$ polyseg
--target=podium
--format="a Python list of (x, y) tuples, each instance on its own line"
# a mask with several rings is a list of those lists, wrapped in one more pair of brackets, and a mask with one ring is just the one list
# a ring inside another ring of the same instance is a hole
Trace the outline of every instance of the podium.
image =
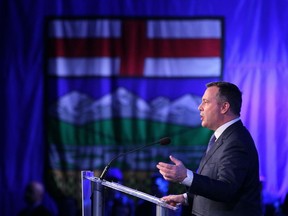
[(95, 177), (93, 171), (81, 171), (82, 200), (82, 216), (104, 216), (104, 201), (105, 199), (103, 191), (104, 187), (108, 187), (108, 188), (122, 192), (127, 194), (147, 201), (156, 204), (156, 216), (169, 216), (174, 215), (174, 211), (176, 213), (180, 206), (173, 206), (166, 203), (159, 198), (143, 192), (127, 187), (118, 183), (106, 181), (106, 180)]

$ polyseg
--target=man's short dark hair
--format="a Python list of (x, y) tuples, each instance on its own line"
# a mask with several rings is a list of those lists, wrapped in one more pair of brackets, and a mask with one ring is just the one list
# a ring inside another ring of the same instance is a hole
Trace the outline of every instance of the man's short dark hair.
[(218, 95), (221, 101), (226, 101), (230, 104), (230, 108), (232, 112), (236, 115), (240, 116), (241, 109), (242, 103), (242, 93), (236, 85), (231, 83), (222, 81), (217, 81), (219, 82), (213, 82), (206, 84), (207, 89), (209, 87), (215, 86), (219, 88), (219, 95)]

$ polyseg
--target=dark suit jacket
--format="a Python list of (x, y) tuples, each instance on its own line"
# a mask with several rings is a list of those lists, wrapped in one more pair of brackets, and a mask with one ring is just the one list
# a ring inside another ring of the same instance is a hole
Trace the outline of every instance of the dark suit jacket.
[(207, 216), (257, 216), (261, 215), (261, 191), (259, 177), (259, 167), (258, 156), (253, 139), (248, 131), (243, 125), (241, 121), (237, 121), (226, 129), (211, 148), (207, 154), (203, 156), (197, 173), (194, 173), (194, 178), (192, 183), (188, 190), (188, 195), (193, 197), (193, 201), (192, 214), (196, 215)]

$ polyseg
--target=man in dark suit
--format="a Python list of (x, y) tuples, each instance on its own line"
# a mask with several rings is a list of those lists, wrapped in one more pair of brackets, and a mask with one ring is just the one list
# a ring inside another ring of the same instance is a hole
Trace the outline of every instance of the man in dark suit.
[(203, 127), (206, 127), (214, 131), (212, 144), (209, 142), (207, 150), (201, 161), (197, 172), (193, 172), (187, 169), (181, 161), (170, 155), (170, 159), (174, 164), (159, 162), (157, 166), (160, 172), (166, 180), (183, 184), (188, 188), (187, 193), (183, 194), (166, 196), (161, 199), (173, 205), (178, 203), (185, 204), (192, 202), (192, 215), (203, 216), (257, 216), (262, 215), (261, 208), (261, 193), (259, 177), (259, 169), (258, 154), (253, 140), (249, 132), (243, 125), (240, 119), (240, 114), (242, 102), (242, 94), (236, 85), (226, 82), (214, 82), (206, 85), (207, 88), (202, 98), (202, 103), (198, 106)]

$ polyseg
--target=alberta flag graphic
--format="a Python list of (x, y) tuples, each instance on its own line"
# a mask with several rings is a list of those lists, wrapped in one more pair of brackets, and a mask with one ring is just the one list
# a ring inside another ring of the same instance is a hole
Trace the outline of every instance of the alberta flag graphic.
[(120, 158), (112, 165), (124, 171), (133, 172), (136, 177), (138, 172), (155, 172), (157, 161), (166, 161), (171, 153), (181, 159), (192, 168), (197, 167), (199, 159), (208, 141), (211, 131), (201, 127), (198, 108), (207, 82), (221, 79), (223, 63), (223, 21), (218, 18), (162, 18), (152, 19), (136, 18), (70, 18), (54, 18), (47, 21), (46, 54), (47, 58), (46, 70), (47, 85), (46, 89), (47, 119), (47, 138), (49, 146), (49, 161), (51, 172), (57, 186), (65, 193), (75, 193), (76, 188), (74, 182), (62, 184), (68, 174), (70, 179), (77, 179), (80, 170), (93, 170), (99, 173), (115, 155), (152, 142), (168, 136), (172, 141), (169, 146), (154, 146), (132, 154), (127, 157)]

